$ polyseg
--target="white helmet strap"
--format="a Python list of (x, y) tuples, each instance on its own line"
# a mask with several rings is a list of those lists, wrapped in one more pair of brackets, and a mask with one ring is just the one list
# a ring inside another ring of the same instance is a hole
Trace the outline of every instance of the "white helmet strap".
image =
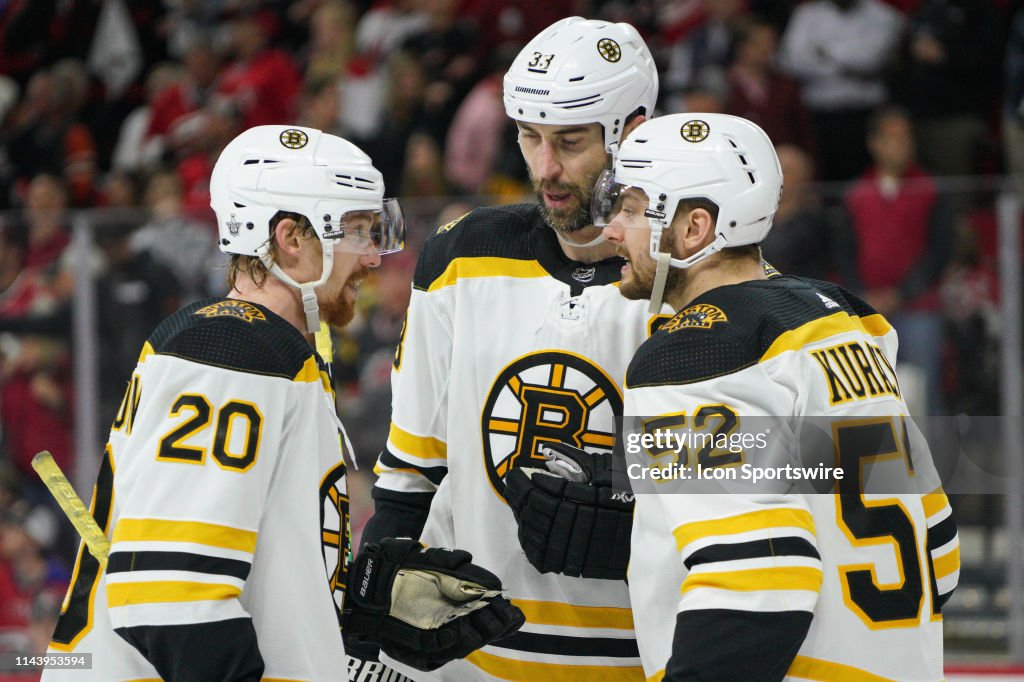
[(657, 262), (657, 266), (650, 300), (649, 311), (650, 314), (658, 314), (661, 310), (663, 297), (670, 265), (671, 256), (667, 253), (658, 253), (656, 258)]
[(281, 269), (279, 265), (269, 256), (270, 242), (268, 241), (257, 249), (259, 258), (270, 273), (286, 284), (299, 290), (308, 333), (315, 334), (320, 328), (319, 308), (315, 290), (326, 282), (332, 272), (334, 251), (332, 246), (321, 242), (322, 250), (322, 273), (319, 279), (314, 282), (299, 283)]

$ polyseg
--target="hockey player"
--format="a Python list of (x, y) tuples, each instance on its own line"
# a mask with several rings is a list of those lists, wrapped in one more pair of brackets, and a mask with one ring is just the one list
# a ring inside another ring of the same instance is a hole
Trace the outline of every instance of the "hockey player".
[[(504, 79), (504, 103), (519, 129), (519, 142), (540, 203), (478, 209), (443, 227), (426, 242), (417, 264), (406, 327), (394, 361), (392, 422), (388, 440), (377, 464), (376, 511), (363, 537), (412, 536), (431, 544), (461, 546), (499, 573), (511, 599), (525, 613), (526, 623), (520, 633), (419, 679), (472, 680), (642, 680), (625, 582), (632, 503), (613, 499), (575, 500), (568, 486), (534, 487), (520, 469), (544, 465), (546, 446), (564, 441), (598, 452), (610, 452), (614, 441), (614, 416), (622, 413), (620, 380), (630, 358), (657, 319), (644, 304), (623, 300), (611, 284), (618, 281), (623, 263), (589, 220), (592, 185), (624, 138), (652, 112), (657, 96), (657, 71), (646, 45), (632, 26), (571, 17), (547, 27), (520, 52)], [(608, 319), (616, 320), (615, 332), (608, 332)]]
[[(53, 636), (51, 651), (92, 653), (92, 670), (48, 670), (44, 679), (210, 681), (281, 679), (313, 681), (346, 679), (348, 667), (339, 629), (347, 577), (357, 586), (344, 600), (346, 628), (374, 637), (383, 648), (416, 667), (435, 667), (517, 627), (522, 616), (499, 595), (499, 580), (471, 562), (467, 552), (424, 548), (414, 541), (387, 539), (367, 547), (347, 576), (350, 555), (345, 459), (351, 456), (323, 364), (310, 343), (321, 321), (340, 326), (351, 320), (358, 287), (383, 254), (403, 248), (404, 226), (397, 200), (383, 198), (383, 179), (365, 154), (345, 140), (307, 127), (261, 126), (241, 133), (220, 155), (211, 178), (211, 204), (217, 215), (221, 249), (230, 254), (228, 296), (193, 303), (163, 321), (144, 345), (110, 435), (91, 506), (95, 518), (112, 539), (107, 569), (80, 548), (74, 579)], [(472, 594), (462, 606), (434, 599), (410, 574)], [(417, 590), (422, 599), (390, 600)]]
[[(619, 292), (629, 298), (668, 302), (678, 313), (638, 349), (625, 377), (625, 412), (645, 422), (640, 435), (670, 426), (677, 432), (726, 434), (744, 446), (640, 450), (635, 472), (688, 466), (689, 476), (771, 469), (781, 473), (822, 459), (840, 465), (846, 477), (815, 492), (794, 477), (773, 486), (737, 484), (746, 494), (637, 494), (631, 552), (645, 558), (630, 565), (629, 587), (644, 670), (648, 680), (777, 680), (781, 679), (936, 680), (943, 678), (941, 607), (959, 578), (959, 549), (956, 528), (927, 447), (908, 415), (893, 368), (897, 338), (888, 322), (859, 299), (837, 285), (796, 277), (765, 277), (756, 246), (769, 232), (782, 187), (780, 164), (768, 136), (753, 123), (733, 116), (693, 113), (667, 116), (642, 124), (622, 146), (613, 171), (604, 174), (595, 192), (595, 221), (628, 259)], [(709, 489), (682, 474), (675, 490)], [(764, 442), (733, 437), (762, 433)]]

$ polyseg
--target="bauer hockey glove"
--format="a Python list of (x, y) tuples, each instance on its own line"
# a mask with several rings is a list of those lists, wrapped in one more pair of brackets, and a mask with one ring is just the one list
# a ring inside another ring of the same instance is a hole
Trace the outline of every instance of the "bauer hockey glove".
[(620, 455), (612, 453), (591, 453), (564, 443), (557, 443), (544, 448), (547, 470), (535, 468), (514, 468), (505, 477), (505, 497), (516, 519), (520, 543), (530, 563), (541, 573), (555, 572), (573, 577), (624, 580), (629, 559), (633, 508), (633, 495), (614, 491), (612, 482), (613, 466)]
[(472, 555), (465, 551), (426, 547), (408, 538), (387, 538), (378, 543), (367, 544), (355, 560), (349, 575), (342, 628), (347, 648), (352, 643), (354, 650), (367, 643), (375, 644), (395, 660), (423, 671), (433, 670), (453, 660), (462, 658), (483, 646), (516, 632), (526, 622), (522, 612), (501, 595), (501, 582), (494, 574), (471, 562)]

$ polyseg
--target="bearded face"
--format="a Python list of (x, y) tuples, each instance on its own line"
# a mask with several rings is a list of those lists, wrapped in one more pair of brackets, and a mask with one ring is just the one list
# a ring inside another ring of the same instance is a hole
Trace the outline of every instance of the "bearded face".
[(557, 231), (567, 235), (576, 232), (591, 224), (590, 206), (594, 186), (603, 168), (603, 163), (578, 183), (563, 183), (544, 181), (531, 174), (531, 180), (534, 191), (538, 199), (545, 222)]
[[(626, 239), (618, 253), (629, 261), (624, 268), (619, 288), (621, 295), (630, 300), (649, 300), (653, 292), (657, 263), (649, 254), (649, 233), (636, 235), (641, 239)], [(685, 270), (670, 267), (667, 274), (665, 290), (666, 294), (683, 286), (686, 275)], [(674, 258), (682, 258), (676, 247), (674, 234), (670, 228), (662, 232), (660, 243), (662, 252), (667, 252)]]

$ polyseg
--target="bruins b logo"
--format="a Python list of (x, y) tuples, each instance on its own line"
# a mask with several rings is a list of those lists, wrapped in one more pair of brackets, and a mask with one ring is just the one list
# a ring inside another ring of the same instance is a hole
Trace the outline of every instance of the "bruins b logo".
[(680, 133), (681, 137), (685, 140), (692, 143), (700, 142), (707, 138), (710, 132), (710, 127), (705, 121), (699, 120), (692, 120), (685, 123), (681, 126)]
[(305, 146), (308, 142), (308, 136), (304, 131), (297, 129), (286, 129), (280, 135), (280, 141), (283, 146), (290, 149), (299, 149)]
[(321, 518), (322, 550), (330, 588), (335, 604), (340, 623), (344, 591), (347, 583), (348, 568), (352, 560), (349, 503), (345, 482), (346, 466), (342, 461), (326, 474), (321, 484), (320, 491), (321, 505), (320, 512)]
[(539, 449), (547, 443), (565, 442), (590, 449), (611, 451), (615, 441), (614, 418), (622, 413), (623, 404), (619, 389), (604, 371), (580, 356), (558, 351), (544, 351), (519, 358), (507, 366), (495, 379), (482, 412), (482, 429), (484, 464), (493, 487), (500, 495), (504, 489), (504, 477), (512, 467), (543, 467), (544, 458)]

